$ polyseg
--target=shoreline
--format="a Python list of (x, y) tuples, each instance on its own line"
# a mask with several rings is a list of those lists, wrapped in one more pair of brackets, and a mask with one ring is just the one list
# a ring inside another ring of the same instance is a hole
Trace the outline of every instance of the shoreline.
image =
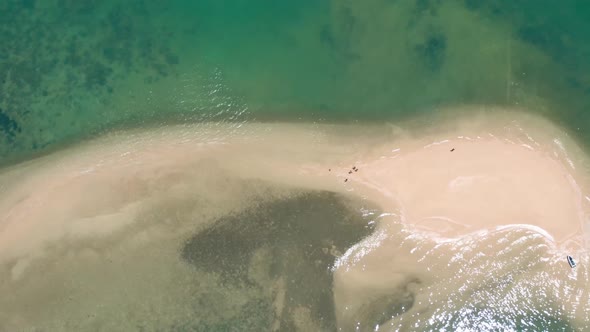
[[(145, 271), (158, 270), (163, 280), (153, 280), (181, 295), (196, 273), (174, 256), (187, 234), (196, 234), (221, 218), (268, 201), (307, 191), (329, 191), (351, 197), (378, 209), (381, 215), (371, 217), (377, 226), (373, 234), (337, 255), (332, 272), (336, 320), (340, 326), (353, 326), (354, 322), (380, 308), (370, 307), (375, 296), (391, 296), (392, 304), (409, 302), (409, 294), (424, 303), (431, 301), (451, 315), (458, 308), (446, 306), (446, 299), (465, 287), (502, 303), (496, 295), (484, 293), (488, 278), (509, 278), (517, 269), (523, 279), (515, 284), (515, 290), (548, 288), (550, 307), (531, 298), (525, 308), (543, 307), (552, 312), (563, 303), (569, 320), (582, 327), (588, 319), (588, 302), (571, 302), (573, 294), (563, 293), (561, 283), (577, 289), (585, 289), (588, 254), (587, 216), (590, 211), (588, 159), (568, 136), (545, 120), (524, 114), (506, 113), (504, 118), (483, 113), (427, 127), (414, 123), (394, 125), (319, 125), (250, 123), (237, 126), (216, 123), (119, 132), (0, 171), (0, 290), (7, 292), (7, 308), (11, 297), (20, 299), (5, 319), (15, 318), (15, 328), (35, 324), (17, 320), (20, 315), (28, 314), (42, 326), (53, 317), (34, 318), (45, 310), (43, 301), (33, 308), (28, 305), (38, 296), (36, 291), (65, 278), (91, 278), (105, 274), (111, 276), (95, 286), (112, 289), (111, 278), (125, 278), (129, 270), (139, 278)], [(65, 306), (63, 314), (77, 322), (94, 303), (84, 295), (76, 308)], [(391, 322), (402, 326), (428, 308), (414, 303)], [(573, 253), (580, 264), (574, 271), (564, 262), (564, 252)], [(69, 301), (58, 293), (59, 286), (45, 302)], [(469, 303), (470, 297), (458, 297), (455, 306)], [(137, 294), (143, 294), (144, 282), (132, 287)], [(433, 289), (440, 289), (434, 297), (428, 294)], [(187, 283), (170, 282), (179, 277)], [(143, 256), (145, 249), (155, 256)], [(102, 272), (87, 275), (86, 270)], [(501, 309), (509, 306), (491, 303)], [(554, 282), (547, 287), (547, 277)]]
[[(215, 168), (222, 170), (226, 177), (240, 179), (253, 178), (299, 188), (328, 190), (357, 195), (379, 204), (385, 211), (401, 214), (405, 222), (427, 231), (435, 231), (442, 223), (452, 231), (439, 234), (444, 237), (453, 237), (478, 230), (510, 224), (529, 224), (543, 228), (559, 241), (572, 240), (571, 231), (585, 233), (584, 222), (590, 212), (590, 199), (586, 194), (590, 177), (582, 171), (587, 159), (573, 141), (545, 120), (529, 115), (507, 113), (506, 120), (494, 113), (494, 119), (483, 113), (458, 120), (437, 124), (437, 128), (363, 125), (244, 124), (236, 127), (220, 124), (170, 127), (144, 132), (140, 130), (116, 133), (62, 151), (2, 170), (0, 178), (4, 184), (0, 205), (0, 235), (3, 251), (8, 251), (11, 227), (26, 237), (23, 221), (33, 228), (42, 212), (29, 209), (33, 201), (54, 205), (54, 209), (64, 209), (58, 217), (64, 221), (60, 228), (80, 216), (75, 207), (78, 193), (92, 190), (109, 192), (121, 182), (135, 182), (125, 197), (119, 196), (120, 201), (105, 202), (103, 208), (116, 212), (130, 201), (140, 202), (147, 194), (145, 183), (175, 173), (198, 177), (198, 172), (186, 171), (190, 166), (206, 160)], [(359, 172), (348, 173), (354, 164)], [(94, 214), (104, 213), (98, 207)], [(56, 240), (62, 236), (57, 234), (51, 237)], [(583, 247), (582, 239), (574, 240)], [(89, 199), (83, 205), (93, 204)], [(58, 193), (52, 198), (51, 191)], [(19, 221), (14, 217), (20, 213)]]

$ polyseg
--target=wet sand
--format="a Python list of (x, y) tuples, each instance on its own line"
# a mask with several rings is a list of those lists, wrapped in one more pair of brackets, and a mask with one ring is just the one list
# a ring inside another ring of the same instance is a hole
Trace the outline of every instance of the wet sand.
[[(552, 317), (580, 328), (590, 317), (586, 263), (589, 172), (587, 158), (564, 132), (544, 120), (523, 113), (469, 109), (469, 113), (452, 113), (435, 120), (435, 128), (423, 119), (396, 125), (242, 124), (206, 124), (120, 132), (1, 171), (0, 184), (0, 291), (8, 296), (0, 304), (0, 320), (6, 322), (0, 329), (48, 326), (67, 311), (73, 321), (84, 312), (68, 305), (57, 283), (76, 275), (93, 279), (68, 290), (77, 295), (75, 307), (113, 300), (88, 289), (110, 289), (113, 282), (128, 286), (134, 293), (127, 298), (114, 296), (123, 303), (151, 299), (133, 281), (156, 264), (166, 265), (170, 272), (152, 276), (152, 282), (179, 294), (178, 304), (189, 300), (171, 276), (179, 275), (188, 280), (208, 280), (206, 276), (191, 276), (183, 262), (162, 259), (178, 250), (178, 241), (204, 229), (221, 217), (256, 205), (263, 196), (265, 201), (290, 196), (294, 191), (311, 190), (332, 192), (355, 197), (377, 205), (384, 214), (375, 217), (376, 229), (372, 235), (339, 257), (334, 266), (334, 298), (337, 324), (345, 329), (361, 321), (408, 328), (414, 324), (429, 324), (419, 316), (436, 317), (454, 327), (460, 318), (444, 315), (470, 307), (476, 295), (496, 314), (507, 304), (485, 287), (490, 279), (515, 278), (513, 285), (505, 289), (504, 297), (523, 290), (543, 293), (528, 301), (522, 315), (531, 315), (527, 310), (547, 304)], [(582, 264), (572, 272), (562, 258), (564, 252), (573, 253)], [(108, 328), (120, 320), (114, 318), (109, 324), (96, 319), (83, 327)], [(85, 271), (105, 273), (115, 279), (97, 280)], [(49, 303), (54, 305), (53, 311), (40, 314)], [(142, 317), (152, 315), (148, 309), (136, 314)], [(153, 253), (146, 258), (139, 254), (140, 249)], [(104, 259), (108, 250), (114, 265)], [(485, 304), (478, 317), (486, 317)], [(451, 306), (445, 300), (458, 296)], [(372, 330), (375, 326), (363, 325), (362, 330)], [(172, 309), (167, 314), (181, 315)]]

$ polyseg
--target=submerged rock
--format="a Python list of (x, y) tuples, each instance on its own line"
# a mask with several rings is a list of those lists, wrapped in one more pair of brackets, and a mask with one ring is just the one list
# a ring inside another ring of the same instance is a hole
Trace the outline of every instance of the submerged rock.
[[(332, 266), (337, 256), (372, 232), (373, 227), (368, 224), (369, 219), (359, 211), (361, 204), (352, 202), (342, 195), (323, 191), (305, 193), (286, 199), (261, 204), (241, 212), (220, 218), (214, 225), (190, 238), (183, 247), (181, 253), (182, 258), (199, 270), (212, 272), (220, 276), (221, 284), (228, 287), (258, 288), (262, 290), (272, 288), (269, 301), (274, 303), (272, 307), (262, 306), (267, 312), (258, 314), (266, 315), (274, 321), (272, 326), (260, 326), (261, 330), (275, 329), (286, 330), (313, 328), (332, 330), (336, 328), (333, 293)], [(246, 304), (242, 310), (249, 310)], [(259, 322), (269, 322), (266, 318)]]

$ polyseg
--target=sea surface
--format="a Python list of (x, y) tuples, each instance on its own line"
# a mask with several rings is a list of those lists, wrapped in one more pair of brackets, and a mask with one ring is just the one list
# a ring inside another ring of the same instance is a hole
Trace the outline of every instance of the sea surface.
[[(157, 1), (153, 0), (0, 0), (0, 165), (11, 166), (116, 131), (200, 123), (244, 124), (248, 123), (365, 124), (402, 122), (417, 116), (434, 119), (442, 109), (470, 106), (523, 110), (545, 117), (563, 128), (582, 149), (590, 154), (590, 2), (575, 0), (550, 1), (470, 0), (300, 0), (296, 1), (236, 0)], [(147, 248), (144, 255), (124, 253), (114, 263), (124, 270), (128, 259), (138, 263), (130, 273), (113, 270), (100, 280), (101, 268), (93, 252), (59, 262), (45, 280), (9, 298), (19, 303), (11, 312), (0, 313), (0, 331), (27, 324), (29, 317), (36, 317), (26, 331), (192, 331), (337, 330), (331, 269), (339, 256), (374, 231), (374, 220), (382, 211), (368, 203), (327, 191), (294, 191), (246, 181), (223, 183), (223, 192), (245, 192), (255, 204), (219, 217), (211, 227), (191, 235), (176, 233), (161, 241), (183, 240), (182, 244)], [(462, 298), (434, 301), (444, 313), (457, 312), (411, 327), (395, 320), (398, 329), (465, 331), (490, 330), (541, 331), (576, 330), (564, 308), (538, 307), (540, 300), (524, 301), (514, 294), (544, 297), (541, 281), (526, 280), (499, 268), (494, 290), (484, 281), (473, 291), (482, 302), (473, 303)], [(415, 302), (412, 291), (426, 281), (410, 277), (388, 296), (378, 296), (357, 316), (358, 330), (370, 330), (402, 314)], [(175, 215), (185, 231), (190, 218), (209, 218), (208, 209), (220, 210), (226, 199), (210, 201), (221, 206), (212, 208), (206, 196), (172, 202), (145, 215), (151, 225)], [(50, 288), (65, 281), (87, 280), (75, 290), (83, 314)], [(421, 241), (399, 230), (400, 248)], [(27, 307), (36, 296), (53, 308), (44, 311)], [(583, 290), (565, 290), (583, 301), (590, 302), (587, 284)], [(511, 271), (539, 268), (523, 261)], [(340, 330), (355, 331), (353, 319)], [(152, 281), (130, 282), (151, 273)], [(169, 271), (152, 272), (159, 263)], [(464, 241), (494, 241), (495, 233), (488, 238)], [(285, 303), (277, 309), (277, 296)], [(111, 242), (101, 239), (97, 248)], [(10, 303), (0, 299), (0, 309)], [(167, 255), (179, 257), (173, 264)], [(538, 280), (552, 273), (537, 274)]]
[(218, 1), (133, 1), (5, 0), (0, 3), (1, 82), (0, 97), (0, 151), (4, 161), (42, 151), (118, 127), (150, 125), (168, 121), (245, 120), (365, 121), (396, 120), (419, 113), (431, 113), (443, 106), (461, 104), (505, 105), (525, 108), (544, 115), (567, 127), (583, 142), (590, 140), (588, 126), (590, 48), (586, 39), (590, 24), (587, 18), (590, 5), (579, 1), (438, 1), (434, 0), (402, 1), (371, 0), (366, 2), (305, 0), (292, 2), (230, 0)]

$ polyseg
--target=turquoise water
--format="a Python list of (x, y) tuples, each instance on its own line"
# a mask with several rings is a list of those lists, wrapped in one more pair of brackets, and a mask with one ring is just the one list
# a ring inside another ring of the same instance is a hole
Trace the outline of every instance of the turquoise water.
[(165, 121), (200, 121), (213, 118), (234, 121), (236, 116), (261, 120), (298, 119), (317, 121), (348, 121), (395, 120), (421, 112), (435, 112), (442, 107), (459, 104), (507, 105), (526, 108), (552, 118), (572, 130), (584, 141), (588, 140), (588, 119), (585, 110), (589, 102), (590, 80), (588, 73), (590, 51), (585, 39), (590, 24), (586, 19), (589, 7), (576, 1), (553, 2), (469, 1), (367, 1), (362, 4), (351, 1), (306, 1), (287, 2), (231, 0), (221, 1), (172, 1), (165, 4), (156, 1), (136, 0), (123, 2), (48, 0), (7, 1), (0, 3), (0, 42), (3, 46), (0, 61), (0, 129), (0, 152), (6, 161), (119, 126), (137, 126)]
[[(590, 31), (590, 5), (579, 1), (374, 0), (290, 1), (248, 0), (151, 1), (0, 0), (0, 164), (11, 164), (113, 130), (161, 125), (168, 123), (267, 121), (346, 122), (396, 122), (418, 114), (431, 114), (458, 105), (502, 106), (539, 113), (565, 127), (584, 146), (590, 146), (590, 46), (587, 36)], [(302, 302), (314, 310), (314, 319), (324, 330), (335, 330), (330, 274), (326, 271), (335, 258), (320, 249), (329, 240), (340, 253), (373, 229), (355, 224), (341, 233), (314, 233), (305, 222), (303, 228), (291, 230), (287, 212), (311, 203), (297, 199), (277, 202), (278, 207), (262, 205), (272, 217), (247, 214), (227, 217), (208, 233), (199, 233), (183, 250), (183, 260), (213, 265), (219, 257), (230, 256), (243, 262), (227, 262), (210, 268), (231, 274), (228, 289), (242, 287), (245, 262), (258, 254), (270, 259), (265, 268), (272, 278), (299, 278), (284, 291), (292, 298), (281, 314), (274, 313), (271, 301), (276, 294), (257, 294), (236, 310), (230, 301), (210, 304), (195, 300), (195, 308), (210, 307), (198, 323), (178, 319), (174, 324), (150, 325), (181, 331), (258, 329), (270, 325), (277, 314), (284, 329), (297, 329), (289, 316)], [(508, 319), (475, 306), (473, 316), (486, 317), (517, 330), (572, 330), (560, 311), (516, 313)], [(330, 206), (326, 211), (319, 208), (306, 221), (322, 220), (336, 230), (339, 219), (364, 220), (359, 216), (345, 216), (338, 197), (314, 197)], [(413, 305), (414, 298), (403, 296), (401, 303), (376, 302), (361, 319), (383, 322), (404, 312), (404, 303)], [(455, 328), (461, 322), (461, 310), (454, 316), (446, 317), (434, 329)], [(286, 239), (292, 236), (308, 240), (312, 249), (298, 249)], [(210, 242), (219, 238), (236, 240), (218, 250)], [(310, 291), (300, 294), (299, 290), (314, 281), (320, 296)], [(267, 226), (275, 219), (284, 221), (288, 230)], [(241, 219), (254, 220), (245, 230), (235, 226)], [(284, 261), (296, 262), (302, 269), (295, 269)]]

